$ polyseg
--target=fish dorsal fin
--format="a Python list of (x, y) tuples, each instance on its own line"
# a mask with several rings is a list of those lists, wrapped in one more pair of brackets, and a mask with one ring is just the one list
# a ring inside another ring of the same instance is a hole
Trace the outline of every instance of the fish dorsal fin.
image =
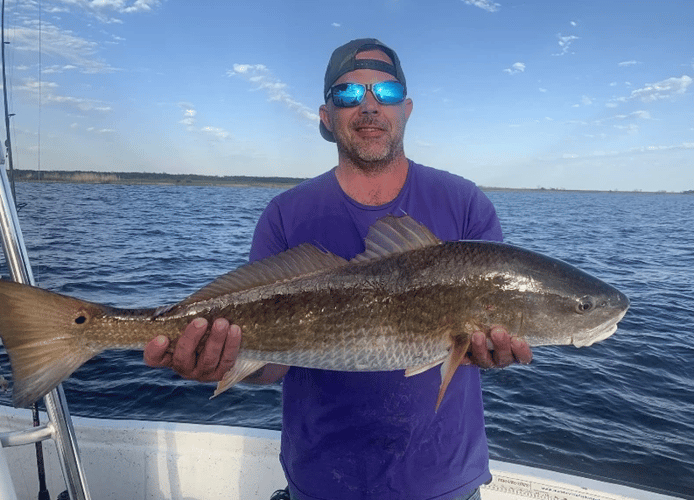
[(407, 251), (438, 245), (442, 242), (435, 236), (426, 227), (409, 216), (405, 215), (400, 217), (387, 216), (375, 222), (370, 228), (365, 241), (365, 251), (353, 258), (351, 262), (363, 262)]
[(345, 259), (326, 251), (322, 251), (310, 244), (305, 243), (281, 253), (243, 266), (219, 277), (209, 284), (185, 299), (175, 306), (187, 305), (193, 303), (218, 297), (226, 294), (250, 289), (255, 287), (289, 280), (301, 276), (324, 270), (339, 268), (347, 264)]

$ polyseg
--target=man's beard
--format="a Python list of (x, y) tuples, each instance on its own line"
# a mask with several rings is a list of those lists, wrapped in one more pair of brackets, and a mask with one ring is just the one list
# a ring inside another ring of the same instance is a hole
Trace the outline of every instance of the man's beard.
[[(365, 173), (375, 174), (381, 172), (390, 165), (393, 160), (404, 154), (403, 140), (404, 128), (398, 127), (399, 133), (389, 136), (385, 142), (380, 137), (378, 141), (356, 141), (350, 143), (347, 136), (335, 131), (334, 134), (339, 154), (347, 158), (358, 168)], [(383, 129), (388, 133), (392, 131), (390, 127), (371, 117), (361, 118), (357, 123), (352, 125), (352, 130), (364, 126), (374, 126)], [(337, 127), (333, 127), (334, 132)]]

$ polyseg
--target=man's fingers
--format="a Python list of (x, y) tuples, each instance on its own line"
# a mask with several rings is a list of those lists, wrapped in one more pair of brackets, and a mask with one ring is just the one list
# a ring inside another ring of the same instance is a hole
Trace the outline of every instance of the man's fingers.
[(230, 325), (227, 331), (224, 345), (217, 368), (212, 376), (215, 381), (221, 380), (226, 373), (232, 368), (237, 358), (241, 342), (241, 330), (239, 326), (235, 325)]
[(196, 318), (187, 326), (182, 335), (178, 340), (173, 355), (171, 367), (181, 375), (187, 378), (193, 378), (197, 360), (197, 355), (196, 350), (199, 343), (206, 331), (208, 323), (205, 318)]
[(522, 341), (517, 338), (512, 338), (511, 342), (511, 346), (513, 355), (518, 362), (522, 364), (528, 364), (532, 362), (533, 355), (531, 350), (527, 343)]
[(206, 341), (202, 351), (198, 357), (194, 372), (192, 375), (196, 380), (209, 381), (220, 380), (216, 377), (216, 373), (220, 364), (221, 357), (225, 347), (230, 326), (228, 321), (223, 318), (219, 318), (214, 321), (210, 330), (210, 334)]
[(487, 341), (484, 333), (479, 331), (472, 334), (471, 343), (471, 353), (470, 360), (479, 367), (487, 369), (493, 367), (494, 363), (490, 352), (487, 347)]
[(166, 336), (160, 335), (149, 342), (145, 348), (143, 356), (145, 364), (151, 367), (163, 367), (170, 366), (172, 357), (167, 351), (169, 340)]
[(469, 352), (469, 357), (463, 360), (462, 364), (474, 364), (484, 369), (493, 368), (503, 368), (508, 366), (515, 362), (526, 364), (532, 362), (532, 353), (530, 348), (527, 343), (517, 338), (511, 337), (506, 329), (500, 326), (495, 326), (490, 330), (489, 341), (483, 332), (479, 331), (473, 332)]
[(514, 361), (514, 357), (511, 348), (511, 340), (509, 334), (504, 328), (498, 327), (493, 327), (490, 334), (494, 348), (494, 352), (493, 357), (495, 366), (501, 368), (511, 365)]

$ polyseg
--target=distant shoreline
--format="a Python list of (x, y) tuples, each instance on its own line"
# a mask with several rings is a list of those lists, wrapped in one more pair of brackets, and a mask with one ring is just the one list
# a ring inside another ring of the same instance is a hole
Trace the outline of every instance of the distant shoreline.
[(69, 183), (96, 184), (152, 185), (205, 186), (254, 187), (272, 187), (287, 188), (295, 186), (304, 180), (303, 178), (277, 177), (227, 176), (211, 176), (195, 174), (180, 174), (129, 172), (62, 171), (44, 171), (15, 169), (15, 182), (46, 182)]
[[(279, 177), (227, 176), (212, 176), (196, 174), (180, 174), (129, 172), (62, 171), (45, 171), (14, 169), (14, 178), (15, 182), (43, 182), (99, 184), (141, 185), (211, 186), (292, 188), (307, 178)], [(680, 192), (656, 191), (631, 191), (611, 190), (607, 191), (595, 190), (577, 190), (557, 188), (511, 188), (479, 186), (484, 191), (521, 192), (562, 192), (595, 193), (599, 192), (612, 193), (667, 194), (694, 194), (694, 189)]]

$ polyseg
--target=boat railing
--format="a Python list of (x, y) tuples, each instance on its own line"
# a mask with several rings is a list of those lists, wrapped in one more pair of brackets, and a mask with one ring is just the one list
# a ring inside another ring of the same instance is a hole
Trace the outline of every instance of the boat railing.
[[(29, 429), (4, 433), (0, 433), (0, 443), (2, 447), (40, 443), (42, 440), (51, 439), (55, 442), (57, 453), (70, 500), (87, 500), (91, 498), (89, 493), (72, 422), (62, 386), (59, 386), (43, 398), (49, 420), (47, 424)], [(34, 280), (19, 223), (17, 212), (4, 162), (4, 158), (0, 158), (0, 227), (3, 249), (10, 274), (14, 281), (34, 285)]]

